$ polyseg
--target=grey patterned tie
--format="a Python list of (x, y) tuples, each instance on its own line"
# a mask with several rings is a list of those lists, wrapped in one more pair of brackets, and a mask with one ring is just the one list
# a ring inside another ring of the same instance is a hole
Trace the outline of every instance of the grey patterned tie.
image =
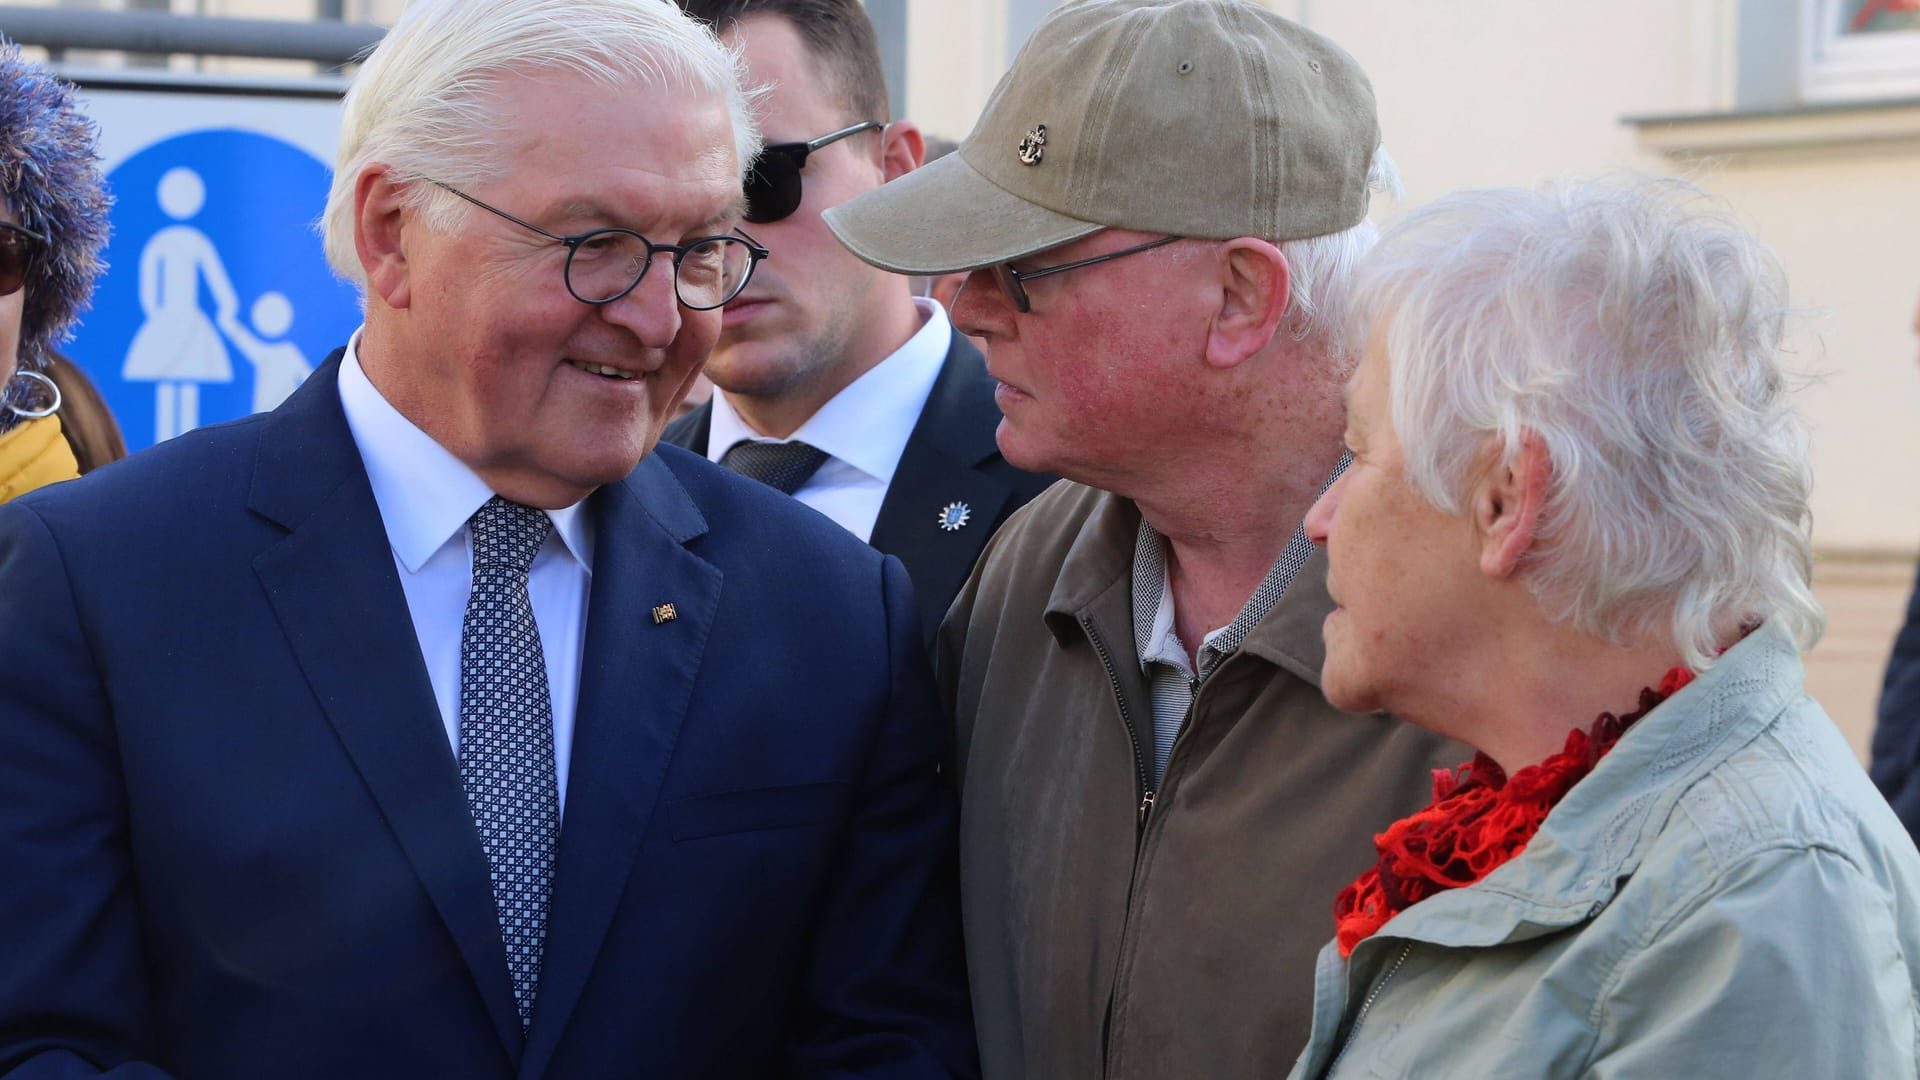
[(788, 495), (794, 494), (829, 456), (826, 452), (803, 442), (768, 443), (742, 439), (726, 451), (720, 463), (724, 467), (773, 487)]
[(464, 787), (491, 871), (491, 882), (515, 997), (524, 1030), (530, 1018), (540, 972), (559, 816), (551, 704), (544, 655), (528, 592), (528, 572), (535, 555), (553, 527), (545, 512), (494, 496), (469, 521), (473, 558), (473, 584), (464, 618), (461, 651), (460, 766)]

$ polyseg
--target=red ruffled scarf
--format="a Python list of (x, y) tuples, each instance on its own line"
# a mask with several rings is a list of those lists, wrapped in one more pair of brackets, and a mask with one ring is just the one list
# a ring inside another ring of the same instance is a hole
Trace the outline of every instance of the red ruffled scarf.
[(1483, 753), (1455, 770), (1434, 770), (1434, 801), (1425, 809), (1399, 821), (1374, 838), (1380, 860), (1340, 893), (1335, 906), (1338, 947), (1343, 957), (1401, 911), (1438, 892), (1474, 884), (1523, 850), (1557, 802), (1610, 751), (1629, 727), (1693, 679), (1692, 671), (1678, 666), (1665, 674), (1657, 689), (1642, 689), (1637, 711), (1625, 715), (1601, 714), (1588, 731), (1572, 730), (1562, 751), (1507, 778), (1499, 765)]

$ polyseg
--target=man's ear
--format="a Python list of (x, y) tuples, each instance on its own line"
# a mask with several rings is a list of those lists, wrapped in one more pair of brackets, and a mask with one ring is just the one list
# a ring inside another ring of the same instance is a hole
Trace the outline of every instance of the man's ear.
[(410, 304), (410, 287), (403, 226), (403, 188), (392, 182), (388, 166), (375, 163), (364, 168), (356, 181), (354, 195), (354, 236), (356, 252), (366, 278), (369, 295), (379, 297), (389, 308), (402, 309)]
[(1474, 496), (1471, 512), (1481, 543), (1481, 569), (1488, 577), (1500, 579), (1511, 577), (1538, 537), (1544, 503), (1551, 481), (1552, 469), (1546, 444), (1535, 431), (1522, 429), (1519, 447), (1508, 463), (1496, 438), (1490, 438), (1487, 456), (1490, 461), (1483, 480)]
[(1284, 254), (1274, 245), (1262, 240), (1244, 237), (1225, 242), (1220, 248), (1217, 265), (1220, 303), (1208, 332), (1206, 362), (1221, 369), (1235, 366), (1263, 350), (1278, 331), (1290, 299), (1290, 271)]
[(925, 152), (924, 136), (916, 124), (908, 120), (897, 120), (888, 124), (882, 132), (882, 164), (885, 180), (890, 181), (918, 168), (923, 164)]

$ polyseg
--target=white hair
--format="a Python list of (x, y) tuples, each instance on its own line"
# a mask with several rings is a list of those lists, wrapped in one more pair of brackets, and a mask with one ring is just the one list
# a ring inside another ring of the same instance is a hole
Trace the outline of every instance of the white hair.
[[(1347, 230), (1315, 237), (1284, 241), (1278, 245), (1288, 263), (1290, 299), (1281, 329), (1295, 340), (1303, 340), (1318, 333), (1324, 336), (1330, 355), (1344, 356), (1344, 310), (1355, 266), (1377, 241), (1380, 233), (1372, 221), (1364, 219)], [(1404, 192), (1396, 165), (1384, 147), (1377, 148), (1371, 160), (1367, 180), (1369, 190), (1395, 201), (1403, 197)]]
[(1410, 481), (1436, 508), (1463, 515), (1488, 436), (1496, 437), (1510, 465), (1527, 431), (1543, 440), (1552, 473), (1537, 546), (1522, 567), (1546, 615), (1613, 642), (1669, 638), (1688, 665), (1702, 671), (1727, 635), (1762, 620), (1778, 621), (1807, 649), (1824, 631), (1825, 616), (1809, 589), (1812, 563), (1806, 435), (1790, 404), (1778, 357), (1787, 315), (1785, 277), (1771, 253), (1695, 188), (1681, 181), (1628, 177), (1552, 184), (1538, 190), (1484, 189), (1452, 193), (1394, 223), (1356, 273), (1348, 316), (1353, 340), (1384, 333), (1392, 417)]
[(723, 47), (710, 29), (665, 0), (414, 0), (366, 60), (344, 102), (339, 149), (322, 226), (327, 257), (337, 273), (365, 289), (364, 274), (354, 246), (354, 190), (363, 168), (375, 162), (387, 164), (395, 181), (410, 185), (404, 196), (435, 232), (455, 229), (472, 208), (424, 179), (465, 188), (523, 163), (504, 161), (495, 132), (503, 76), (543, 71), (574, 73), (614, 92), (636, 82), (722, 97), (731, 117), (736, 157), (743, 177), (761, 146), (739, 52)]

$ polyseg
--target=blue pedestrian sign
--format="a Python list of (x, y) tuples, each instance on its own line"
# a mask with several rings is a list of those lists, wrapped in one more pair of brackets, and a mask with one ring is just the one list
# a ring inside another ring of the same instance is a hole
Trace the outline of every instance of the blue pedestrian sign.
[(108, 180), (115, 197), (106, 273), (69, 353), (95, 379), (133, 451), (200, 427), (273, 408), (286, 398), (330, 351), (343, 344), (361, 319), (354, 288), (331, 275), (316, 227), (331, 181), (328, 167), (305, 150), (271, 135), (237, 128), (182, 133), (146, 146), (109, 170)]

